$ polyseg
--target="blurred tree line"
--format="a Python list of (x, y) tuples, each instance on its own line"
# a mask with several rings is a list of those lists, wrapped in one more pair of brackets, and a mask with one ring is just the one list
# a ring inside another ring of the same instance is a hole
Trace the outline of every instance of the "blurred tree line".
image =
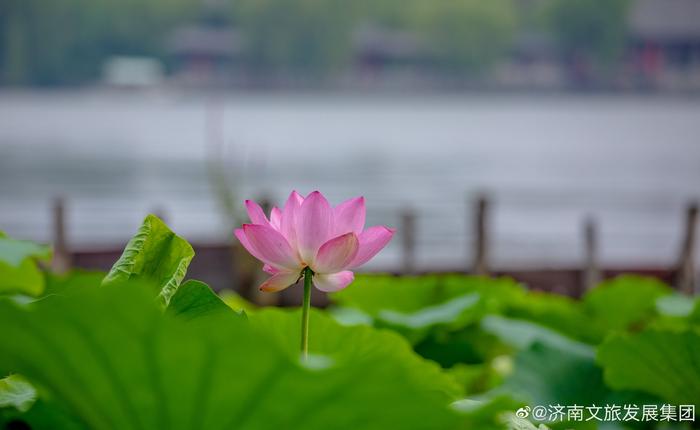
[(198, 6), (190, 0), (1, 0), (0, 5), (0, 68), (3, 82), (14, 84), (34, 84), (43, 85), (80, 83), (98, 77), (103, 60), (112, 55), (163, 55), (163, 40), (169, 30), (179, 23), (196, 16)]
[(518, 33), (525, 28), (547, 32), (564, 55), (574, 54), (602, 62), (612, 63), (621, 54), (625, 40), (625, 22), (630, 0), (357, 0), (351, 2), (340, 0), (1, 0), (0, 5), (0, 84), (43, 85), (77, 84), (98, 79), (103, 61), (113, 55), (151, 56), (168, 62), (166, 38), (179, 26), (192, 25), (231, 26), (241, 31), (246, 41), (246, 61), (253, 70), (325, 76), (345, 69), (353, 59), (352, 33), (359, 25), (368, 23), (386, 28), (410, 32), (429, 46), (434, 67), (440, 71), (459, 74), (479, 74), (510, 53)]

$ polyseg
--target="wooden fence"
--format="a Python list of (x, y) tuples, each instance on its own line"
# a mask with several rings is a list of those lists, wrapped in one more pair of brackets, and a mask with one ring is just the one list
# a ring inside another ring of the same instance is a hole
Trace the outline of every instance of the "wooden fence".
[[(492, 268), (490, 257), (492, 202), (488, 195), (477, 195), (471, 205), (473, 213), (466, 217), (471, 220), (471, 258), (461, 267), (456, 267), (448, 272), (471, 273), (485, 275), (510, 276), (534, 289), (554, 292), (577, 297), (602, 280), (624, 273), (633, 273), (658, 277), (687, 294), (697, 293), (699, 289), (696, 263), (697, 259), (696, 233), (698, 221), (698, 206), (696, 202), (689, 203), (685, 213), (682, 241), (679, 246), (679, 253), (675, 264), (665, 267), (601, 267), (599, 255), (599, 228), (595, 218), (588, 217), (582, 221), (581, 229), (584, 259), (578, 267), (551, 268), (535, 267), (524, 269)], [(217, 290), (231, 288), (256, 301), (284, 304), (298, 303), (298, 289), (289, 289), (278, 295), (259, 295), (254, 287), (264, 277), (255, 261), (235, 243), (192, 243), (198, 256), (193, 261), (188, 272), (189, 277), (200, 279), (208, 283)], [(123, 244), (117, 244), (99, 249), (71, 249), (66, 236), (65, 215), (66, 203), (58, 198), (53, 205), (52, 226), (55, 255), (53, 265), (54, 270), (65, 271), (71, 267), (108, 270), (121, 253)], [(397, 274), (421, 274), (416, 268), (417, 213), (412, 210), (400, 211), (400, 225), (401, 267)], [(324, 296), (318, 293), (314, 299), (319, 305), (324, 303)]]

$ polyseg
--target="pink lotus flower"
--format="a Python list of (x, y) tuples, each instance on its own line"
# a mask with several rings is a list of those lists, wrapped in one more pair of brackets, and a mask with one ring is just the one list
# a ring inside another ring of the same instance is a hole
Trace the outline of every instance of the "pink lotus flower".
[(314, 191), (304, 198), (293, 190), (283, 208), (272, 208), (269, 220), (259, 205), (251, 200), (245, 202), (251, 222), (235, 230), (235, 235), (248, 252), (264, 263), (263, 270), (272, 275), (259, 287), (263, 291), (273, 292), (282, 290), (296, 283), (307, 266), (314, 272), (312, 279), (316, 288), (328, 292), (341, 290), (353, 281), (354, 276), (351, 270), (367, 262), (389, 243), (395, 230), (384, 226), (376, 226), (365, 229), (365, 205), (363, 196), (350, 199), (333, 208), (320, 192)]

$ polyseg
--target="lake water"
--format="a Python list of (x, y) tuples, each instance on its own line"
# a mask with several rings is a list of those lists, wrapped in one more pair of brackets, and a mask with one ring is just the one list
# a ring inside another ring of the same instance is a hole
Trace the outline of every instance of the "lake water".
[[(67, 198), (69, 241), (78, 247), (101, 246), (126, 241), (147, 211), (160, 210), (175, 230), (193, 241), (224, 241), (231, 237), (208, 179), (206, 160), (214, 158), (223, 164), (240, 200), (264, 195), (281, 202), (292, 188), (304, 192), (320, 189), (335, 203), (360, 193), (367, 197), (369, 222), (398, 226), (400, 211), (409, 207), (417, 212), (418, 261), (422, 267), (459, 267), (469, 260), (471, 198), (482, 190), (493, 196), (491, 253), (496, 266), (573, 265), (582, 260), (582, 220), (593, 215), (600, 225), (601, 260), (609, 264), (667, 264), (677, 258), (685, 204), (700, 197), (700, 99), (623, 96), (379, 95), (304, 94), (232, 94), (211, 96), (162, 93), (76, 91), (72, 92), (0, 92), (0, 228), (17, 237), (49, 241), (51, 199), (59, 195)], [(374, 265), (393, 268), (399, 264), (399, 237)]]

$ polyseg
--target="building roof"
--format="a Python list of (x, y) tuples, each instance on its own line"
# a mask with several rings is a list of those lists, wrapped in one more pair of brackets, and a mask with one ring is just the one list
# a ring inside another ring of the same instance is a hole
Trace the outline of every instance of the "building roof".
[(630, 32), (633, 37), (648, 40), (653, 40), (661, 42), (668, 42), (694, 40), (700, 41), (700, 0), (637, 0), (632, 3), (632, 8), (630, 12), (629, 23)]
[(359, 54), (366, 55), (376, 55), (396, 59), (409, 59), (418, 58), (426, 55), (427, 51), (426, 45), (421, 39), (411, 32), (381, 27), (369, 24), (365, 24), (357, 28), (353, 33), (352, 40), (354, 51)]

